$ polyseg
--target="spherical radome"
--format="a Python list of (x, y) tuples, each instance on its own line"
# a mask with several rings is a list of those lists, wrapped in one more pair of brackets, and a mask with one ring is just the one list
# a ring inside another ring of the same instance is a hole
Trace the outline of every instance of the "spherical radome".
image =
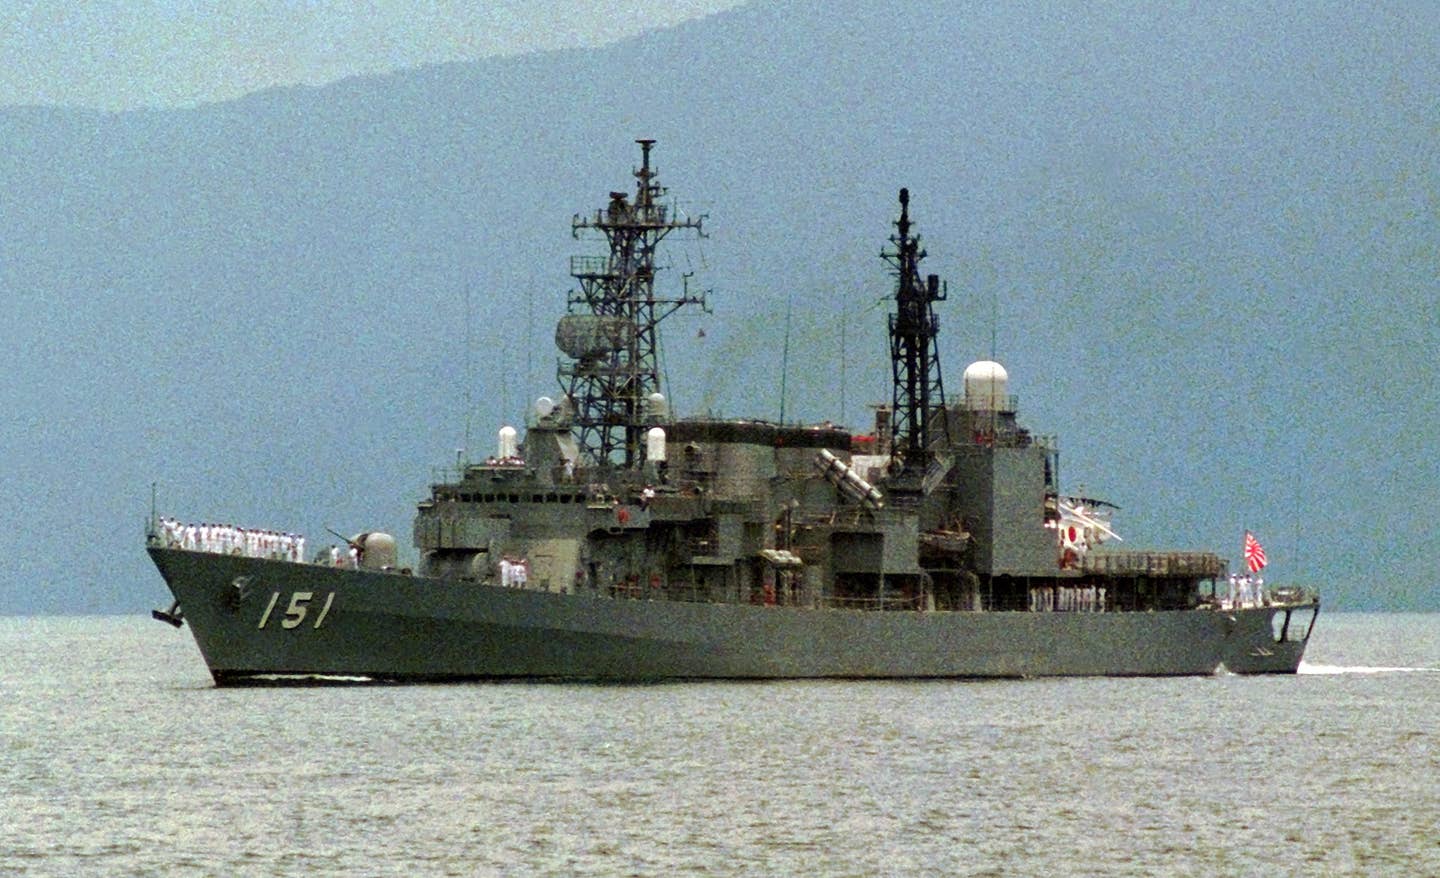
[(994, 361), (985, 360), (972, 363), (965, 369), (963, 380), (965, 403), (967, 408), (979, 410), (998, 410), (1003, 409), (1008, 398), (1008, 374), (1002, 365)]

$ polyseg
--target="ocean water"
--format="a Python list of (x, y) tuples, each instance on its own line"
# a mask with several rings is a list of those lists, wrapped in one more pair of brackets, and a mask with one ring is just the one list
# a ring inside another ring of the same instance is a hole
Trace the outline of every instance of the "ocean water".
[(1440, 875), (1440, 615), (1322, 614), (1301, 675), (1281, 678), (1077, 679), (989, 682), (804, 682), (619, 685), (484, 684), (215, 690), (189, 634), (142, 618), (6, 618), (0, 628), (0, 875), (917, 875)]

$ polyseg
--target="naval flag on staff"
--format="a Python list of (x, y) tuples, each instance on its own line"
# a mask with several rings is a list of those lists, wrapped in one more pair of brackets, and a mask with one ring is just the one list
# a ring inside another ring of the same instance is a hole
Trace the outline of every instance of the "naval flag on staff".
[(1258, 572), (1268, 564), (1265, 552), (1261, 545), (1255, 538), (1252, 533), (1247, 530), (1244, 537), (1243, 555), (1250, 572), (1254, 573)]

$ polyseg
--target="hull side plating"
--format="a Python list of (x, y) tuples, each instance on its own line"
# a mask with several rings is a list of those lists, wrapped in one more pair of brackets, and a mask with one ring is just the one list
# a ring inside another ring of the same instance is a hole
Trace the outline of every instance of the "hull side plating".
[[(380, 680), (453, 680), (527, 677), (614, 680), (685, 678), (1006, 678), (1069, 675), (1151, 676), (1212, 674), (1223, 664), (1234, 672), (1293, 672), (1296, 665), (1271, 637), (1271, 608), (1228, 612), (1197, 610), (1141, 613), (885, 612), (653, 601), (569, 595), (152, 547), (151, 555), (181, 605), (212, 675), (220, 685), (267, 677), (365, 677)], [(1241, 662), (1241, 657), (1268, 650), (1268, 662)]]

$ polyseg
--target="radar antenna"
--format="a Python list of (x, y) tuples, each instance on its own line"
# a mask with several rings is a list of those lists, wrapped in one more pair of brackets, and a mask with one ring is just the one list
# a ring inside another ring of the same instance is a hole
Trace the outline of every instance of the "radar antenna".
[(595, 461), (635, 466), (642, 461), (647, 420), (647, 399), (661, 390), (657, 353), (659, 322), (687, 303), (705, 307), (704, 294), (692, 295), (687, 285), (675, 299), (655, 296), (656, 245), (673, 230), (692, 229), (703, 238), (704, 214), (693, 218), (676, 216), (658, 201), (665, 193), (649, 160), (654, 140), (641, 138), (642, 164), (634, 173), (637, 181), (633, 202), (622, 192), (611, 192), (609, 203), (586, 218), (577, 214), (572, 221), (572, 233), (578, 238), (582, 230), (598, 230), (608, 242), (608, 256), (572, 256), (570, 274), (580, 283), (580, 290), (569, 295), (570, 308), (593, 317), (608, 343), (585, 350), (568, 363), (562, 361), (557, 377), (575, 406), (573, 421), (580, 449)]
[(897, 233), (889, 238), (895, 249), (880, 254), (892, 267), (897, 278), (896, 309), (889, 322), (893, 383), (892, 408), (893, 447), (901, 453), (902, 473), (912, 474), (923, 472), (928, 463), (927, 454), (933, 441), (948, 439), (943, 407), (945, 398), (937, 347), (938, 323), (932, 304), (946, 298), (937, 275), (928, 275), (922, 283), (918, 264), (927, 254), (919, 245), (919, 237), (910, 235), (909, 198), (908, 188), (899, 190), (900, 216), (895, 223)]

